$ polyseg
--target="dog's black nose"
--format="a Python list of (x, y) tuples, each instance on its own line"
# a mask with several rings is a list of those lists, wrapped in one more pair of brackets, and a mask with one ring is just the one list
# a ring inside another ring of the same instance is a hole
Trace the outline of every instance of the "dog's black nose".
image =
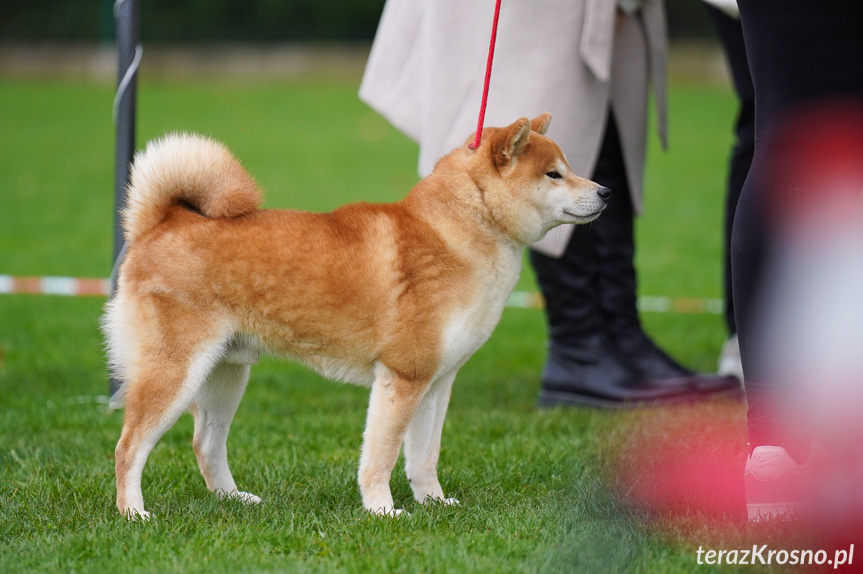
[(605, 187), (600, 187), (597, 191), (597, 193), (601, 199), (602, 199), (607, 202), (611, 194), (611, 190), (609, 188)]

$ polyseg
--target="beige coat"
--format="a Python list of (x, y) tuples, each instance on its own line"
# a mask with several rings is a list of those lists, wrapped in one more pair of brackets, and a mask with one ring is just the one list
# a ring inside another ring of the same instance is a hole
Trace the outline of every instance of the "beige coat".
[[(575, 172), (589, 177), (594, 169), (604, 131), (606, 111), (610, 102), (618, 123), (635, 213), (642, 211), (642, 186), (646, 138), (648, 82), (654, 86), (659, 136), (665, 145), (665, 26), (663, 0), (644, 0), (641, 10), (617, 23), (616, 0), (502, 0), (499, 28), (485, 126), (507, 125), (519, 117), (532, 117), (548, 111), (555, 117), (547, 134), (560, 144)], [(495, 0), (387, 0), (360, 89), (360, 97), (420, 145), (419, 173), (426, 176), (440, 157), (461, 144), (476, 129)], [(564, 226), (548, 239), (555, 245), (545, 250), (553, 255), (562, 250), (571, 231)]]

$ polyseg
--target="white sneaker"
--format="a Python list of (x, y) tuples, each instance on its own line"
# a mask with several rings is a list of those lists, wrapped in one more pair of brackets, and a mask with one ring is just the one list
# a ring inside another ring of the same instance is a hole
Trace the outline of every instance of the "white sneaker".
[(812, 487), (812, 477), (807, 464), (801, 465), (794, 461), (783, 447), (775, 446), (759, 446), (752, 450), (747, 459), (744, 474), (744, 483), (748, 520), (754, 522), (778, 519), (795, 519), (806, 512)]
[(718, 361), (718, 365), (717, 374), (724, 376), (735, 376), (743, 385), (744, 379), (738, 338), (736, 334), (726, 341), (723, 346)]

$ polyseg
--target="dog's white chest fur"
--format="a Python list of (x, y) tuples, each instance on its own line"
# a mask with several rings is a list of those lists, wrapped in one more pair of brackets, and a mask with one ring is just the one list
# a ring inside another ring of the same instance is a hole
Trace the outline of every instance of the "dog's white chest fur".
[(450, 317), (443, 331), (443, 348), (441, 364), (439, 370), (440, 375), (464, 364), (488, 339), (499, 321), (506, 302), (519, 277), (522, 259), (521, 250), (507, 251), (493, 261), (488, 272), (484, 276), (470, 301), (464, 306), (457, 309)]

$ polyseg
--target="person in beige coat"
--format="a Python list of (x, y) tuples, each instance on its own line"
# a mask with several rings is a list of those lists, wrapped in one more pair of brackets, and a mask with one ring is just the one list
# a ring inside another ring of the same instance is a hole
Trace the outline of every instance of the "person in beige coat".
[[(503, 0), (485, 125), (507, 125), (517, 118), (551, 112), (554, 119), (547, 134), (559, 143), (574, 171), (614, 190), (605, 214), (589, 226), (561, 226), (531, 248), (530, 255), (544, 296), (550, 334), (549, 356), (542, 377), (541, 405), (580, 404), (615, 407), (691, 400), (735, 388), (737, 381), (695, 374), (677, 363), (653, 343), (642, 330), (636, 307), (636, 277), (633, 265), (633, 215), (642, 212), (642, 188), (646, 141), (648, 88), (653, 87), (660, 141), (666, 144), (665, 55), (666, 38), (663, 0)], [(420, 145), (419, 175), (428, 175), (439, 158), (463, 143), (476, 126), (495, 0), (387, 0), (360, 88), (360, 98)]]

